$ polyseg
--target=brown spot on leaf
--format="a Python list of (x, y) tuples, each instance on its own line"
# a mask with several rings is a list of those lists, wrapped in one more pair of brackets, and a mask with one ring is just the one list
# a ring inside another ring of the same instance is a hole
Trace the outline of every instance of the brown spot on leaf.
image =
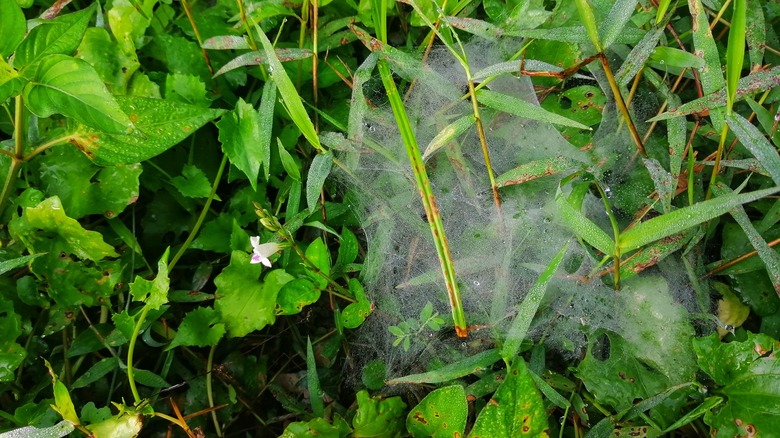
[(425, 419), (422, 413), (423, 412), (417, 411), (412, 416), (414, 420), (424, 425), (428, 425), (428, 423)]
[(135, 123), (138, 119), (138, 115), (136, 114), (130, 114), (129, 117), (131, 121)]

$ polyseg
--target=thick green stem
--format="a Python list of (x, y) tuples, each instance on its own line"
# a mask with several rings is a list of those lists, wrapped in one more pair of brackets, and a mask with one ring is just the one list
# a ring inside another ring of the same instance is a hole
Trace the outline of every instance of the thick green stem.
[(438, 255), (447, 290), (456, 332), (458, 337), (465, 338), (468, 334), (464, 311), (455, 273), (454, 265), (446, 237), (442, 221), (418, 145), (401, 97), (392, 78), (392, 73), (384, 60), (378, 62), (378, 68), (384, 85), (410, 161), (417, 185), (426, 214)]
[(0, 215), (4, 211), (17, 177), (20, 168), (24, 160), (23, 154), (24, 148), (23, 102), (23, 97), (20, 95), (15, 97), (14, 131), (15, 151), (11, 159), (11, 163), (3, 186), (2, 193), (0, 193)]

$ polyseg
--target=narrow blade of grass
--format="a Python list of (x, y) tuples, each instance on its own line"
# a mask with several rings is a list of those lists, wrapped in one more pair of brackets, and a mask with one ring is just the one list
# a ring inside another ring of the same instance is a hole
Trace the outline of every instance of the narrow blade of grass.
[(630, 251), (641, 247), (647, 244), (667, 237), (717, 217), (727, 212), (734, 207), (766, 197), (780, 191), (780, 187), (765, 189), (743, 194), (731, 194), (697, 203), (651, 219), (641, 223), (626, 231), (621, 233), (618, 245), (622, 252)]
[(519, 305), (517, 309), (517, 314), (507, 335), (503, 346), (500, 353), (502, 357), (507, 364), (511, 364), (519, 352), (522, 341), (526, 336), (534, 316), (537, 311), (548, 285), (561, 263), (568, 247), (568, 242), (556, 255), (547, 266), (523, 300)]
[(460, 361), (442, 367), (433, 371), (417, 374), (407, 376), (390, 380), (385, 383), (389, 385), (400, 384), (418, 384), (427, 383), (432, 384), (445, 382), (465, 376), (490, 367), (501, 358), (498, 349), (491, 349), (475, 355), (468, 357)]
[(746, 29), (746, 0), (733, 0), (733, 12), (728, 39), (728, 44), (726, 54), (727, 97), (727, 110), (730, 114), (734, 103), (744, 61)]
[(482, 89), (477, 92), (477, 97), (479, 102), (491, 108), (514, 115), (534, 120), (547, 122), (564, 126), (568, 126), (583, 129), (592, 130), (588, 126), (551, 112), (518, 98), (489, 90)]
[(598, 29), (594, 13), (588, 0), (574, 0), (580, 17), (580, 20), (585, 28), (591, 42), (595, 48), (596, 52), (603, 52), (603, 48), (599, 38)]
[(313, 414), (317, 417), (322, 417), (324, 413), (324, 405), (321, 393), (321, 387), (316, 367), (316, 363), (313, 352), (312, 344), (310, 338), (307, 338), (307, 357), (306, 361), (307, 365), (307, 385)]
[(524, 164), (508, 171), (497, 177), (496, 182), (499, 188), (517, 184), (521, 184), (535, 179), (560, 173), (573, 168), (578, 167), (581, 163), (566, 157), (560, 156), (535, 161)]
[(439, 132), (428, 144), (423, 154), (423, 160), (427, 159), (443, 146), (447, 144), (471, 128), (475, 124), (475, 119), (473, 115), (469, 114), (458, 119), (448, 125), (439, 131)]
[(740, 141), (760, 162), (769, 173), (776, 184), (780, 185), (780, 156), (775, 148), (759, 130), (747, 120), (735, 112), (726, 117), (728, 126)]
[[(740, 226), (746, 235), (766, 267), (776, 293), (780, 296), (780, 254), (770, 247), (765, 240), (754, 227), (742, 206), (738, 206), (729, 211), (731, 215)], [(726, 186), (718, 184), (713, 188), (713, 192), (717, 195), (722, 196), (733, 194), (732, 190)]]
[(305, 109), (300, 96), (285, 70), (274, 49), (270, 41), (259, 26), (255, 23), (255, 28), (265, 52), (268, 65), (268, 69), (278, 89), (278, 91), (289, 114), (295, 124), (310, 144), (319, 152), (324, 152), (324, 148), (320, 143), (316, 130), (308, 114)]
[(637, 5), (637, 0), (616, 0), (613, 4), (606, 18), (600, 27), (599, 37), (603, 49), (607, 49), (614, 43), (618, 36), (629, 21)]
[[(712, 93), (725, 88), (726, 84), (723, 76), (718, 49), (709, 27), (707, 15), (701, 0), (689, 0), (689, 8), (692, 19), (692, 27), (694, 47), (701, 54), (707, 66), (699, 70), (699, 75), (701, 82), (703, 93), (706, 94)], [(722, 110), (714, 111), (710, 108), (710, 116), (713, 125), (718, 132), (724, 123)]]
[(591, 245), (606, 255), (612, 255), (615, 250), (615, 243), (611, 237), (603, 231), (600, 227), (590, 220), (577, 209), (574, 208), (564, 194), (559, 186), (556, 196), (556, 203), (558, 210), (562, 217), (569, 227), (577, 236)]

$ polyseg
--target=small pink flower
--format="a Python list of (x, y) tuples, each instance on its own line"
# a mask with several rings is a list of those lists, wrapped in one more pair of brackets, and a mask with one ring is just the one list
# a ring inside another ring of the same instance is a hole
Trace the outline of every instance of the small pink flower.
[(250, 240), (253, 250), (251, 261), (252, 264), (256, 264), (261, 263), (267, 267), (271, 267), (272, 265), (269, 257), (280, 250), (280, 244), (273, 242), (271, 242), (260, 244), (260, 236), (251, 236)]

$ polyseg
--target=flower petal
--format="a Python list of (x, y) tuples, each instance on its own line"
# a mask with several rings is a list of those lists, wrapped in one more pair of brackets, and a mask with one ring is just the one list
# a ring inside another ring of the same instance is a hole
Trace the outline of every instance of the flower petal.
[(259, 246), (260, 236), (251, 236), (250, 238), (250, 242), (253, 248)]

